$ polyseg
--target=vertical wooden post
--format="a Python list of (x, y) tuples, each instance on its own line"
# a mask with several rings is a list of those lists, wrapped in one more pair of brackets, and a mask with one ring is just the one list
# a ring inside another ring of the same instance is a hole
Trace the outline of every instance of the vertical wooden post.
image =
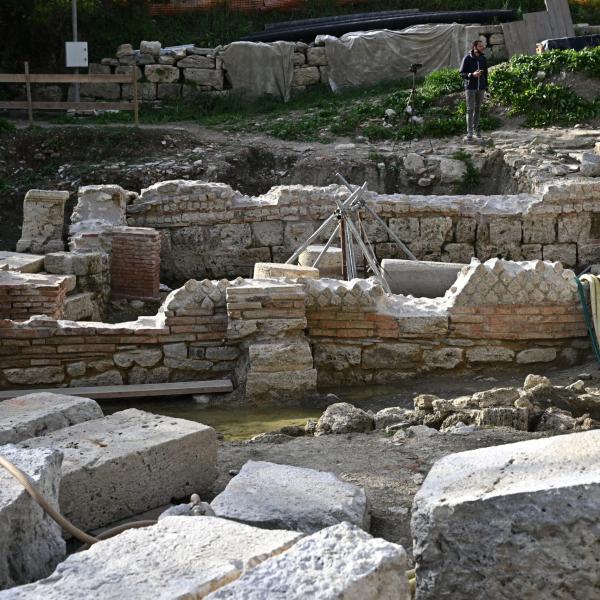
[(28, 116), (30, 127), (33, 123), (32, 99), (30, 78), (28, 61), (24, 61), (25, 78), (26, 90), (28, 110)]
[(137, 67), (134, 63), (131, 68), (132, 68), (132, 82), (134, 110), (134, 121), (136, 126), (139, 126), (139, 111), (138, 92), (137, 71)]

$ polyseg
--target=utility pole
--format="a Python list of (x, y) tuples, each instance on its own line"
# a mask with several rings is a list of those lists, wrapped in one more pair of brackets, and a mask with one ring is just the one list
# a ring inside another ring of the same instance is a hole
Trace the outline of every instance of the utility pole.
[[(73, 41), (76, 42), (78, 41), (77, 12), (77, 0), (72, 0), (72, 23)], [(75, 102), (80, 102), (80, 85), (78, 81), (74, 85), (74, 98)], [(75, 68), (75, 74), (79, 74), (79, 68)]]

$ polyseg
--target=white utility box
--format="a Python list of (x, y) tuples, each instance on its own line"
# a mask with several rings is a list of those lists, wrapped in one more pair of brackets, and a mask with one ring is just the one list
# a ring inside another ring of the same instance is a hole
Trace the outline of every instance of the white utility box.
[(66, 56), (66, 67), (88, 67), (88, 42), (65, 42)]

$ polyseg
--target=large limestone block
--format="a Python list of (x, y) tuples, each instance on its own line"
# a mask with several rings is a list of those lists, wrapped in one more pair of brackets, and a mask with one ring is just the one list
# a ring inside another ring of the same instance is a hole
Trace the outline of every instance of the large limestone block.
[(101, 408), (94, 400), (80, 397), (58, 394), (41, 392), (20, 396), (0, 402), (0, 444), (14, 443), (31, 438), (41, 436), (57, 430), (90, 420), (104, 417)]
[(182, 497), (195, 492), (203, 496), (208, 490), (216, 477), (216, 433), (212, 428), (195, 422), (157, 415), (134, 409), (128, 409), (103, 418), (75, 425), (20, 444), (25, 447), (52, 447), (61, 449), (64, 455), (63, 474), (60, 497), (61, 513), (82, 529), (92, 529), (170, 502), (172, 498)]
[(252, 402), (271, 401), (281, 403), (295, 402), (316, 391), (317, 383), (317, 369), (305, 369), (301, 370), (274, 372), (250, 371), (247, 375), (245, 393), (247, 401)]
[(406, 553), (403, 547), (383, 540), (374, 538), (349, 523), (343, 523), (323, 530), (299, 541), (289, 550), (264, 562), (255, 568), (243, 574), (239, 579), (208, 596), (209, 600), (305, 600), (309, 599), (330, 600), (410, 600), (408, 581), (406, 577)]
[(69, 197), (68, 191), (30, 190), (26, 193), (23, 205), (23, 220), (22, 233), (16, 247), (17, 252), (43, 253), (64, 250), (62, 235), (65, 203)]
[(173, 516), (165, 518), (152, 527), (128, 530), (118, 536), (94, 545), (87, 551), (73, 554), (59, 566), (50, 578), (0, 594), (1, 600), (80, 600), (84, 598), (98, 598), (104, 600), (147, 600), (151, 598), (165, 600), (199, 599), (239, 577), (242, 572), (287, 549), (300, 537), (296, 531), (267, 531), (213, 517), (186, 518)]
[(522, 600), (537, 600), (541, 598), (590, 600), (598, 598), (600, 548), (600, 431), (596, 430), (464, 452), (444, 457), (434, 465), (415, 498), (411, 522), (417, 571), (417, 599), (424, 600), (491, 598), (518, 598)]
[[(316, 268), (318, 268), (321, 277), (341, 278), (342, 272), (342, 253), (341, 248), (335, 247), (328, 247)], [(312, 267), (314, 263), (324, 250), (325, 246), (319, 245), (310, 245), (298, 256), (298, 265), (305, 267)]]
[[(0, 589), (22, 584), (47, 576), (65, 556), (66, 548), (59, 528), (30, 497), (21, 484), (0, 466)], [(10, 444), (0, 447), (0, 454), (26, 473), (32, 482), (40, 491), (51, 505), (58, 509), (58, 493), (61, 476), (62, 455), (57, 451), (49, 449), (24, 450)]]
[(267, 528), (284, 528), (310, 533), (346, 521), (368, 530), (370, 521), (367, 498), (362, 488), (340, 480), (332, 473), (303, 468), (260, 461), (248, 461), (222, 492), (212, 501), (211, 506), (217, 516)]
[(301, 277), (315, 279), (319, 278), (319, 270), (312, 267), (278, 263), (256, 263), (254, 266), (254, 279), (265, 279), (280, 278), (297, 279)]
[(251, 368), (253, 372), (271, 372), (294, 371), (312, 369), (313, 365), (313, 361), (310, 346), (305, 338), (298, 340), (292, 340), (273, 343), (253, 344), (249, 347), (249, 356)]
[(447, 263), (428, 261), (417, 261), (397, 259), (384, 259), (381, 264), (382, 273), (393, 293), (413, 296), (431, 298), (442, 297), (455, 281), (459, 272), (465, 265), (460, 263)]

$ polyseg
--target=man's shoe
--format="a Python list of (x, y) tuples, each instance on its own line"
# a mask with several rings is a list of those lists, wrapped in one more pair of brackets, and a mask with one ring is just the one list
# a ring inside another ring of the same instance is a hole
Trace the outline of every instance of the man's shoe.
[(476, 131), (478, 132), (475, 132), (474, 136), (477, 141), (482, 141), (484, 139), (481, 133), (482, 132)]
[(473, 136), (469, 135), (466, 135), (463, 139), (464, 142), (469, 143), (473, 143), (474, 139), (473, 140)]

